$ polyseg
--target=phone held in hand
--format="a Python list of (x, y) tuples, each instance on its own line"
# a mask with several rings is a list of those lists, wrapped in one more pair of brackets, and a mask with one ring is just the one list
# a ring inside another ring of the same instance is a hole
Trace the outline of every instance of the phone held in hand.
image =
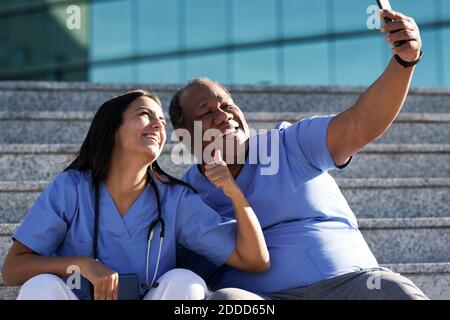
[[(377, 3), (380, 9), (388, 10), (392, 10), (389, 0), (377, 0)], [(395, 46), (400, 46), (405, 43), (407, 42), (403, 40), (404, 41), (399, 41), (395, 42)], [(393, 21), (392, 20), (388, 18), (384, 18), (385, 23), (389, 23)], [(394, 31), (390, 33), (394, 33), (398, 31)]]
[[(139, 278), (137, 274), (119, 274), (118, 291), (118, 300), (141, 300), (139, 282)], [(84, 289), (79, 293), (82, 295), (81, 299), (94, 300), (94, 287), (87, 279), (83, 278), (89, 287), (88, 293)]]
[(118, 300), (140, 300), (139, 279), (137, 274), (119, 274), (118, 293)]

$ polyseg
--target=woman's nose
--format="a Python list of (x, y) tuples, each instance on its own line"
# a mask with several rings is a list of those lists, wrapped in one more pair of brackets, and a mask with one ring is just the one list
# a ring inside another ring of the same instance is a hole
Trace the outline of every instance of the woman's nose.
[(164, 127), (163, 121), (160, 119), (156, 119), (151, 122), (151, 127), (154, 129), (163, 129)]

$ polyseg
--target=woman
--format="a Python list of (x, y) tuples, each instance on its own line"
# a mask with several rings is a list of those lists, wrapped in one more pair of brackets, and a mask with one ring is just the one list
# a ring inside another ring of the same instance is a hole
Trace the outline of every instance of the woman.
[[(216, 162), (208, 166), (207, 177), (229, 197), (236, 212), (236, 220), (225, 220), (202, 201), (195, 191), (186, 184), (164, 173), (156, 163), (166, 141), (165, 122), (160, 100), (157, 96), (142, 90), (126, 92), (104, 103), (97, 112), (77, 158), (63, 173), (59, 174), (40, 196), (14, 235), (14, 242), (5, 260), (2, 274), (6, 285), (23, 285), (17, 299), (67, 299), (88, 298), (101, 299), (117, 299), (121, 293), (138, 292), (138, 297), (146, 299), (204, 299), (207, 291), (204, 281), (189, 270), (174, 269), (177, 243), (205, 256), (217, 265), (226, 264), (239, 269), (255, 272), (269, 268), (269, 256), (261, 229), (254, 213), (234, 181), (224, 162), (216, 156)], [(80, 272), (82, 281), (77, 282), (76, 271)]]

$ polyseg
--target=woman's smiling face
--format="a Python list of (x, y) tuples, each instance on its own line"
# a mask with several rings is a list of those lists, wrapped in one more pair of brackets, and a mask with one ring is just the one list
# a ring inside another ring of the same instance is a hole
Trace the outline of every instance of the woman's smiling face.
[(143, 96), (131, 102), (122, 116), (122, 123), (116, 133), (114, 148), (119, 148), (115, 151), (119, 151), (132, 155), (145, 155), (152, 162), (158, 158), (163, 148), (166, 141), (166, 134), (165, 127), (166, 123), (162, 108), (157, 102), (147, 96)]

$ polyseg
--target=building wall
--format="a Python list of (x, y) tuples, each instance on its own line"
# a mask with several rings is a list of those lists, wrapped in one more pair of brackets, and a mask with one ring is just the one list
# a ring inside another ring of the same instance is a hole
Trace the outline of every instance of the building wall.
[[(72, 80), (84, 80), (96, 82), (125, 82), (180, 83), (197, 76), (208, 76), (228, 84), (346, 85), (368, 85), (380, 75), (390, 59), (390, 46), (384, 43), (384, 36), (376, 30), (369, 30), (366, 25), (368, 5), (374, 5), (375, 0), (316, 0), (312, 1), (294, 0), (121, 0), (67, 1), (61, 0), (59, 4), (45, 5), (31, 13), (23, 13), (32, 1), (5, 1), (0, 9), (0, 41), (0, 78)], [(394, 8), (414, 17), (422, 29), (425, 59), (418, 67), (413, 86), (450, 86), (450, 59), (446, 58), (450, 56), (450, 0), (390, 0)], [(69, 4), (79, 4), (82, 9), (82, 30), (68, 30), (64, 25), (65, 10)], [(1, 14), (12, 5), (18, 7), (14, 14)], [(11, 46), (17, 51), (11, 53)]]

